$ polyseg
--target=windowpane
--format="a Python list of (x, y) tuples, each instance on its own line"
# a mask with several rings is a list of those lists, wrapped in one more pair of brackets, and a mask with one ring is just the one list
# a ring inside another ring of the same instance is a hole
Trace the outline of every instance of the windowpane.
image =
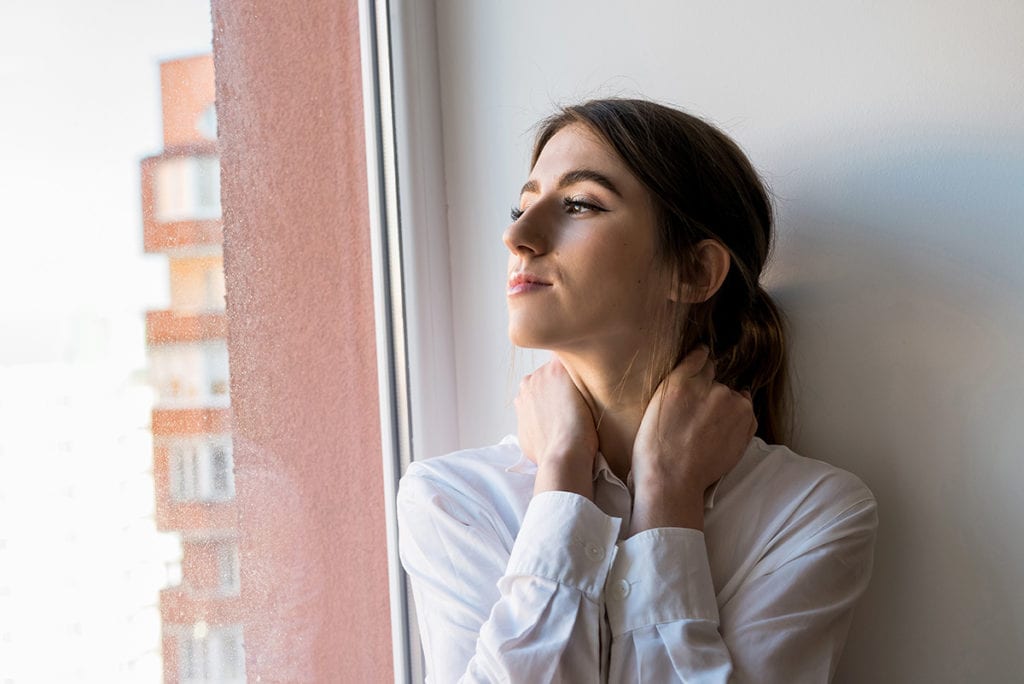
[(181, 408), (229, 405), (229, 383), (228, 354), (225, 340), (216, 340), (201, 342), (153, 345), (150, 349), (151, 374), (161, 408)]
[(177, 156), (161, 160), (156, 168), (154, 187), (155, 210), (154, 215), (157, 222), (166, 223), (181, 221), (218, 219), (220, 215), (220, 190), (219, 159), (211, 156)]
[(168, 464), (169, 488), (174, 501), (203, 501), (207, 502), (226, 501), (234, 496), (234, 481), (230, 434), (214, 435), (186, 435), (167, 438)]
[(232, 448), (220, 195), (220, 156), (216, 134), (210, 7), (207, 0), (136, 0), (127, 7), (89, 3), (0, 3), (0, 61), (6, 99), (33, 106), (0, 108), (0, 179), (10, 196), (5, 247), (9, 262), (2, 271), (0, 354), (0, 682), (114, 682), (245, 681)]
[(238, 549), (236, 544), (232, 542), (227, 542), (219, 545), (218, 550), (219, 572), (218, 579), (220, 592), (227, 594), (237, 594), (239, 589), (240, 583), (238, 556)]
[(204, 622), (200, 622), (190, 627), (184, 626), (178, 628), (179, 680), (183, 684), (232, 684), (244, 682), (244, 651), (241, 635), (241, 627), (237, 625), (214, 627)]

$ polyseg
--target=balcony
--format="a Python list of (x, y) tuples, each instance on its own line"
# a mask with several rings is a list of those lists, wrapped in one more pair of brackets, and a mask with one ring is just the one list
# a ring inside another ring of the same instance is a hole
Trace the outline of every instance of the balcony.
[(143, 159), (141, 163), (141, 179), (143, 215), (144, 249), (150, 253), (209, 253), (219, 251), (223, 241), (223, 227), (220, 214), (219, 162), (213, 144), (170, 150), (160, 155)]
[(158, 531), (166, 532), (213, 533), (238, 528), (238, 509), (234, 500), (218, 502), (175, 502), (169, 498), (169, 484), (166, 478), (157, 477), (157, 491), (156, 520)]
[(223, 312), (182, 312), (164, 310), (146, 312), (146, 340), (148, 345), (192, 342), (227, 339), (227, 319)]
[(240, 623), (242, 619), (239, 597), (196, 597), (180, 586), (163, 589), (160, 593), (160, 612), (164, 623), (190, 625), (200, 622), (204, 622), (210, 625), (228, 625)]
[(152, 432), (155, 437), (171, 435), (194, 434), (212, 434), (227, 433), (231, 431), (230, 408), (218, 408), (155, 409), (152, 413)]

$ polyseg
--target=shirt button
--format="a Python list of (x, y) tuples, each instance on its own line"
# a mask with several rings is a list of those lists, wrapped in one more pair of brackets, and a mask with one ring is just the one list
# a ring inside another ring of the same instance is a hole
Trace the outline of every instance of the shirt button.
[(622, 600), (629, 596), (631, 589), (630, 584), (626, 579), (621, 579), (613, 584), (613, 596), (618, 599)]
[(604, 549), (594, 544), (588, 544), (586, 547), (586, 555), (592, 560), (596, 562), (603, 560), (605, 556), (605, 552)]

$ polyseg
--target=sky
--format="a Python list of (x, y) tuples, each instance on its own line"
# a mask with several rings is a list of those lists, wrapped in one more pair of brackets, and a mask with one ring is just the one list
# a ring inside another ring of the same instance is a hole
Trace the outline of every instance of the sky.
[(32, 351), (30, 340), (46, 339), (78, 318), (119, 316), (167, 306), (167, 257), (143, 254), (138, 160), (161, 150), (159, 61), (210, 51), (212, 32), (208, 0), (96, 0), (86, 3), (70, 0), (4, 0), (0, 5), (0, 77), (4, 106), (0, 108), (0, 228), (3, 236), (0, 267), (0, 365)]

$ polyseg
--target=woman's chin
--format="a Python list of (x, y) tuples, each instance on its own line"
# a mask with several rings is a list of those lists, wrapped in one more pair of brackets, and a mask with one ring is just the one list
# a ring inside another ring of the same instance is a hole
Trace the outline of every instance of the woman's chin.
[(541, 349), (552, 350), (554, 341), (547, 335), (540, 334), (540, 332), (535, 330), (524, 330), (519, 326), (509, 326), (508, 334), (510, 342), (516, 347), (532, 349)]

